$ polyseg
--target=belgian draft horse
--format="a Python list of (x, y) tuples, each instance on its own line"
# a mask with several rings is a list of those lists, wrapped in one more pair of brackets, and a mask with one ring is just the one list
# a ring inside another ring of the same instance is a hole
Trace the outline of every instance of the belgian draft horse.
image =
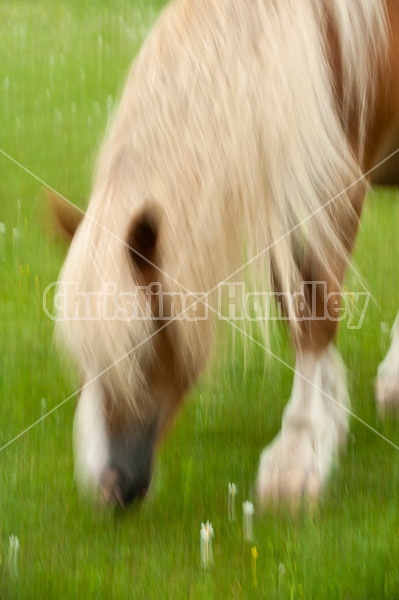
[[(98, 159), (93, 190), (86, 214), (75, 235), (61, 273), (58, 295), (64, 299), (56, 332), (78, 363), (84, 383), (76, 411), (74, 433), (77, 477), (84, 486), (101, 491), (106, 501), (123, 505), (147, 492), (157, 444), (208, 359), (212, 348), (218, 283), (241, 279), (243, 263), (248, 263), (258, 290), (271, 288), (284, 295), (283, 308), (297, 353), (292, 394), (283, 415), (281, 432), (261, 454), (257, 483), (259, 505), (275, 500), (318, 497), (329, 475), (333, 461), (348, 432), (348, 395), (343, 362), (334, 346), (341, 285), (353, 246), (372, 168), (399, 140), (399, 4), (398, 0), (175, 0), (164, 10), (133, 65)], [(399, 378), (396, 373), (397, 341), (395, 336), (393, 346), (379, 373), (376, 399), (381, 403), (396, 402)], [(396, 183), (396, 174), (380, 168), (374, 180)], [(302, 302), (288, 301), (302, 288)]]

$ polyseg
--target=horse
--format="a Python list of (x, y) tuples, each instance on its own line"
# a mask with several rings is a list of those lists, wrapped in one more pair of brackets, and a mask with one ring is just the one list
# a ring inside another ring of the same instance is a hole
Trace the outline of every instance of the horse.
[[(134, 499), (144, 497), (150, 485), (157, 447), (188, 393), (209, 362), (215, 342), (215, 315), (219, 315), (218, 292), (221, 282), (241, 281), (244, 264), (257, 291), (271, 290), (280, 301), (281, 314), (288, 323), (296, 356), (292, 394), (282, 416), (281, 432), (261, 453), (256, 484), (259, 507), (275, 501), (317, 500), (326, 485), (339, 449), (345, 444), (349, 426), (349, 396), (344, 363), (333, 343), (338, 327), (343, 279), (350, 260), (366, 194), (376, 166), (399, 139), (399, 2), (395, 0), (253, 0), (175, 0), (164, 9), (132, 65), (118, 106), (100, 151), (87, 213), (78, 225), (59, 278), (56, 335), (78, 364), (83, 381), (74, 421), (75, 470), (79, 485), (113, 505), (125, 506)], [(377, 379), (377, 402), (399, 403), (395, 331), (393, 345)], [(381, 165), (374, 178), (377, 183), (397, 183), (398, 175)]]

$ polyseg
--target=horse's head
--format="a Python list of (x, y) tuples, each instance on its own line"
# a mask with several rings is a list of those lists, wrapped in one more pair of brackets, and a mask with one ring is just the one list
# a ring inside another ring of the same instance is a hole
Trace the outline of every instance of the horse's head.
[[(123, 506), (135, 498), (145, 496), (150, 483), (156, 446), (171, 421), (179, 406), (192, 378), (186, 363), (176, 351), (176, 337), (179, 325), (160, 317), (157, 285), (162, 283), (158, 248), (160, 220), (155, 204), (146, 203), (145, 208), (137, 213), (126, 229), (125, 240), (117, 239), (90, 217), (84, 219), (72, 241), (68, 256), (62, 271), (56, 298), (62, 309), (59, 314), (58, 332), (77, 360), (83, 383), (75, 417), (74, 430), (76, 476), (83, 487), (100, 490), (106, 502)], [(167, 310), (167, 301), (163, 299), (163, 311)]]
[(78, 484), (89, 491), (99, 489), (105, 502), (122, 506), (137, 498), (144, 497), (150, 485), (156, 448), (159, 441), (168, 427), (182, 400), (188, 384), (183, 369), (178, 369), (174, 361), (175, 355), (165, 332), (155, 330), (155, 339), (143, 342), (142, 350), (130, 361), (128, 356), (122, 360), (127, 362), (131, 377), (130, 394), (126, 392), (126, 382), (119, 380), (126, 368), (111, 367), (108, 375), (97, 376), (85, 368), (83, 384), (75, 415), (74, 430), (75, 468)]

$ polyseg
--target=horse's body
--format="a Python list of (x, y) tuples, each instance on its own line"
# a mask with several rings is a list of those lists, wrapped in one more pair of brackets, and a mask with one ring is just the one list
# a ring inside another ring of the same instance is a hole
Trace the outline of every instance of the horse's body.
[[(392, 145), (399, 126), (399, 1), (298, 0), (176, 0), (162, 15), (131, 70), (119, 108), (101, 153), (89, 209), (74, 239), (60, 279), (75, 283), (80, 295), (66, 298), (59, 330), (79, 362), (85, 383), (74, 422), (78, 473), (82, 480), (102, 487), (106, 499), (122, 503), (143, 492), (149, 484), (154, 446), (208, 359), (214, 331), (206, 302), (215, 310), (215, 289), (250, 258), (258, 286), (292, 294), (300, 290), (302, 282), (326, 282), (320, 289), (306, 283), (302, 306), (285, 300), (283, 308), (289, 320), (297, 357), (292, 397), (284, 413), (282, 431), (261, 456), (257, 490), (262, 503), (270, 498), (318, 495), (327, 478), (338, 447), (345, 439), (348, 427), (348, 398), (343, 364), (332, 343), (336, 331), (340, 288), (353, 246), (367, 186), (364, 176)], [(159, 297), (141, 288), (158, 281), (165, 291), (175, 293), (175, 316), (188, 309), (191, 318), (168, 319), (172, 309), (168, 299), (161, 315)], [(130, 309), (129, 298), (121, 297), (118, 318), (111, 318), (113, 292), (135, 292), (135, 319), (125, 318)], [(144, 319), (148, 297), (153, 318)], [(383, 182), (391, 177), (380, 170), (377, 180)], [(177, 295), (190, 290), (188, 302)], [(194, 304), (199, 293), (210, 294)]]

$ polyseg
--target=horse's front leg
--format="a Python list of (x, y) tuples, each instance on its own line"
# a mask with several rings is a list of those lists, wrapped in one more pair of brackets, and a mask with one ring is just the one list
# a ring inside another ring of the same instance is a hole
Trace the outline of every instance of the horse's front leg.
[(348, 409), (349, 403), (344, 366), (338, 351), (330, 344), (318, 354), (308, 350), (297, 353), (292, 393), (283, 415), (281, 431), (275, 439), (261, 454), (258, 478), (258, 495), (262, 504), (272, 501), (284, 499), (290, 501), (305, 497), (318, 497), (329, 474), (339, 446), (345, 442), (348, 429)]
[[(353, 200), (353, 211), (344, 211), (336, 221), (340, 226), (339, 234), (347, 255), (337, 254), (334, 247), (326, 241), (331, 263), (321, 265), (310, 251), (298, 265), (304, 282), (308, 282), (305, 287), (305, 297), (310, 317), (297, 323), (291, 322), (291, 329), (296, 348), (295, 372), (291, 397), (283, 415), (281, 431), (274, 440), (261, 454), (257, 483), (258, 498), (261, 505), (283, 499), (289, 502), (304, 498), (311, 498), (319, 496), (328, 477), (339, 447), (345, 442), (349, 421), (349, 402), (344, 365), (338, 352), (333, 345), (339, 319), (340, 291), (348, 260), (355, 240), (364, 194), (359, 193)], [(280, 288), (276, 275), (275, 285), (278, 292)]]

